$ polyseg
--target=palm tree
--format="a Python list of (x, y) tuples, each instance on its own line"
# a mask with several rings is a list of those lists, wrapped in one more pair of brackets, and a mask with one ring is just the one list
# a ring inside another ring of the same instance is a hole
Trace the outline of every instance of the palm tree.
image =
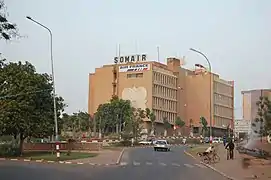
[(154, 129), (156, 117), (154, 113), (153, 114), (153, 110), (152, 112), (149, 108), (146, 108), (145, 111), (145, 115), (151, 122), (151, 130), (150, 135), (154, 135)]
[(163, 117), (164, 129), (164, 136), (167, 136), (167, 131), (171, 126), (172, 125), (168, 122), (167, 117)]
[(154, 131), (155, 127), (155, 123), (156, 117), (154, 113), (152, 111), (150, 114), (151, 128), (151, 135), (154, 135), (156, 133)]
[(208, 124), (207, 120), (203, 117), (200, 117), (200, 122), (202, 125), (202, 134), (204, 138), (206, 135), (207, 130), (208, 130), (207, 126)]
[(175, 125), (177, 126), (181, 129), (185, 124), (185, 122), (178, 116), (175, 121)]

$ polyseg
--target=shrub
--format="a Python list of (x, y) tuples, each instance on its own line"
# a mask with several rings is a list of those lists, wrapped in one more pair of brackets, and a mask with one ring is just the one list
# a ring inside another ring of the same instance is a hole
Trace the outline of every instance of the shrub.
[(20, 154), (20, 149), (18, 144), (12, 143), (3, 143), (5, 144), (1, 144), (0, 147), (0, 156), (3, 157), (10, 157), (19, 156)]
[(187, 138), (186, 143), (189, 144), (201, 144), (200, 139), (195, 139)]
[(129, 140), (123, 140), (119, 142), (114, 144), (116, 146), (131, 146), (131, 141)]

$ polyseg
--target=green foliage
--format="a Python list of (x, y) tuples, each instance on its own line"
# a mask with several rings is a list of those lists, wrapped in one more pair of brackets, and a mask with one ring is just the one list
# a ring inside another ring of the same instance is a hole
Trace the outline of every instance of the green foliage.
[(155, 130), (155, 125), (156, 117), (153, 111), (151, 111), (149, 117), (149, 118), (151, 122), (151, 132), (154, 133), (156, 132), (154, 132)]
[(3, 143), (5, 144), (0, 144), (0, 157), (12, 157), (19, 156), (20, 154), (20, 148), (17, 143)]
[[(255, 130), (254, 131), (259, 134), (260, 134), (261, 138), (263, 136), (271, 133), (271, 103), (268, 97), (263, 97), (261, 96), (257, 102), (258, 110), (257, 115), (258, 115), (256, 119), (255, 118), (255, 123), (252, 124)], [(258, 128), (260, 129), (257, 129)]]
[(0, 0), (0, 39), (10, 40), (12, 37), (16, 37), (18, 36), (17, 29), (16, 25), (12, 23), (9, 22), (7, 18), (7, 14), (5, 5), (3, 0)]
[(85, 132), (90, 131), (93, 127), (93, 121), (88, 113), (86, 112), (78, 111), (80, 112), (74, 113), (71, 115), (69, 115), (65, 113), (62, 115), (63, 129), (64, 131), (81, 132)]
[(203, 136), (207, 136), (206, 135), (208, 131), (208, 127), (207, 129), (208, 123), (206, 119), (204, 119), (206, 118), (201, 116), (200, 118), (200, 122), (202, 125), (202, 132)]
[(167, 130), (172, 127), (171, 126), (171, 125), (168, 120), (167, 117), (163, 117), (164, 129)]
[(181, 129), (185, 124), (185, 122), (178, 116), (175, 121), (175, 125), (180, 127)]
[[(21, 147), (24, 139), (28, 137), (37, 137), (43, 138), (52, 135), (54, 131), (54, 119), (53, 98), (52, 91), (53, 89), (51, 77), (47, 74), (41, 74), (37, 73), (34, 66), (28, 62), (8, 63), (1, 61), (0, 66), (0, 135), (10, 135), (14, 137), (19, 137)], [(57, 113), (59, 123), (59, 127), (61, 127), (61, 120), (59, 117), (65, 106), (64, 101), (62, 97), (56, 97)]]
[(152, 113), (151, 110), (148, 108), (146, 108), (145, 111), (146, 116), (149, 120), (150, 118), (151, 112), (153, 115), (153, 111)]
[(132, 107), (130, 101), (117, 98), (118, 97), (113, 97), (110, 101), (109, 103), (101, 104), (98, 108), (96, 113), (95, 114), (95, 119), (97, 128), (104, 132), (108, 133), (109, 132), (114, 132), (117, 128), (119, 132), (125, 128), (122, 128), (126, 125), (131, 118), (132, 114)]

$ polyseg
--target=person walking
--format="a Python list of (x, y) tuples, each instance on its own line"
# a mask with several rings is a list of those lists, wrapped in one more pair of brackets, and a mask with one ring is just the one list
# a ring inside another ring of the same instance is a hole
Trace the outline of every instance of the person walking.
[(226, 137), (226, 135), (224, 135), (223, 138), (223, 142), (224, 148), (226, 145), (226, 140), (227, 142)]
[(232, 159), (234, 158), (234, 150), (235, 146), (232, 140), (232, 138), (229, 143), (225, 146), (225, 149), (229, 148), (229, 151), (230, 155), (229, 153), (230, 159)]

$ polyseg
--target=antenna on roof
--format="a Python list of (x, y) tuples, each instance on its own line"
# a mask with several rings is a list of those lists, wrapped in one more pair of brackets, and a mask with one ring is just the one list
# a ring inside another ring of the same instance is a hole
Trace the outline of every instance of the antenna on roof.
[(160, 61), (160, 49), (158, 45), (157, 47), (157, 57), (159, 63)]
[(120, 43), (118, 46), (118, 56), (120, 59), (121, 54), (120, 56), (121, 49), (120, 48)]

